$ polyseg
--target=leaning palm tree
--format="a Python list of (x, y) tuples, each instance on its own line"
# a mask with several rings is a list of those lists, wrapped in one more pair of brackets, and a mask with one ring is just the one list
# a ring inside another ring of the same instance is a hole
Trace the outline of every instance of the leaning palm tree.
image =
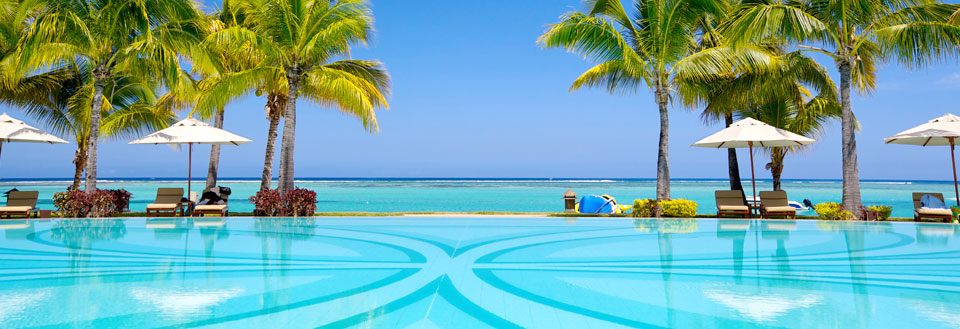
[(99, 109), (103, 108), (105, 88), (110, 81), (121, 76), (143, 81), (160, 77), (165, 82), (168, 89), (174, 89), (181, 80), (178, 54), (185, 53), (198, 44), (198, 10), (193, 2), (185, 0), (51, 0), (45, 13), (36, 18), (17, 50), (17, 72), (27, 72), (69, 61), (76, 60), (90, 67), (89, 85), (91, 114), (87, 142), (87, 152), (85, 189), (89, 192), (96, 190), (97, 170), (97, 147), (99, 143), (102, 117)]
[[(293, 154), (294, 150), (297, 100), (301, 96), (319, 105), (333, 107), (346, 114), (360, 119), (367, 131), (378, 131), (375, 109), (387, 107), (386, 96), (389, 92), (389, 77), (380, 62), (337, 58), (347, 56), (352, 45), (366, 43), (372, 29), (372, 14), (363, 0), (334, 0), (312, 1), (286, 0), (274, 1), (248, 0), (247, 5), (254, 23), (253, 27), (236, 26), (217, 33), (215, 37), (239, 45), (255, 45), (264, 58), (258, 67), (224, 76), (215, 88), (222, 90), (238, 90), (242, 86), (258, 86), (261, 91), (273, 96), (267, 106), (272, 108), (284, 102), (283, 117), (284, 124), (281, 146), (279, 189), (284, 192), (293, 188), (294, 169)], [(234, 93), (214, 93), (202, 106), (212, 106), (226, 102)], [(286, 91), (286, 97), (276, 97), (277, 91)]]
[(738, 50), (722, 47), (712, 47), (698, 51), (698, 36), (702, 35), (699, 26), (704, 17), (724, 15), (729, 2), (708, 0), (673, 0), (669, 1), (635, 0), (635, 17), (630, 17), (619, 0), (587, 0), (585, 12), (575, 12), (562, 16), (560, 22), (549, 26), (547, 30), (537, 41), (546, 48), (562, 48), (600, 62), (576, 79), (569, 90), (575, 90), (585, 87), (605, 87), (610, 93), (621, 92), (626, 93), (639, 91), (644, 85), (653, 91), (660, 116), (660, 130), (657, 161), (657, 199), (670, 199), (670, 178), (668, 160), (668, 137), (669, 133), (668, 110), (672, 92), (681, 81), (703, 79), (732, 70), (734, 66), (750, 67), (763, 65), (771, 59), (763, 53), (745, 47)]
[[(75, 166), (75, 173), (71, 189), (79, 189), (87, 157), (88, 140), (91, 136), (90, 131), (92, 84), (89, 67), (72, 65), (49, 72), (58, 76), (57, 85), (31, 85), (32, 92), (44, 95), (43, 101), (35, 101), (22, 104), (24, 113), (50, 128), (53, 133), (63, 136), (71, 136), (78, 143), (73, 162)], [(156, 84), (116, 75), (111, 79), (106, 81), (100, 113), (101, 121), (99, 135), (109, 138), (126, 138), (157, 130), (172, 124), (175, 117), (174, 113), (154, 107)]]
[(740, 10), (725, 32), (732, 39), (746, 42), (773, 36), (799, 43), (800, 49), (823, 54), (834, 60), (839, 72), (840, 88), (842, 143), (843, 207), (855, 213), (862, 203), (860, 191), (855, 132), (857, 126), (851, 104), (850, 91), (855, 87), (861, 94), (868, 94), (876, 88), (876, 66), (883, 62), (893, 60), (911, 68), (918, 68), (956, 54), (956, 46), (960, 40), (960, 28), (946, 22), (958, 6), (933, 0), (905, 1), (888, 1), (874, 0), (852, 1), (778, 0), (762, 0), (743, 3)]

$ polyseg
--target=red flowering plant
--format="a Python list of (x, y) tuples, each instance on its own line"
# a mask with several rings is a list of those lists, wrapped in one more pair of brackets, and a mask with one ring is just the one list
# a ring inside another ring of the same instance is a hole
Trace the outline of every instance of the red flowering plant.
[(278, 190), (266, 189), (258, 192), (253, 196), (248, 199), (255, 207), (254, 214), (260, 216), (275, 216), (282, 215), (283, 205), (281, 195)]
[(316, 210), (317, 196), (316, 192), (311, 190), (300, 188), (294, 188), (286, 193), (284, 196), (285, 214), (296, 217), (307, 216), (312, 216)]
[(58, 192), (53, 195), (53, 204), (58, 210), (57, 214), (61, 217), (85, 217), (90, 210), (91, 202), (91, 197), (83, 191), (79, 190), (71, 190), (64, 192)]
[(132, 196), (132, 194), (126, 190), (121, 188), (122, 189), (110, 190), (106, 190), (111, 192), (114, 196), (115, 208), (117, 214), (118, 214), (128, 209), (130, 200)]
[(109, 217), (114, 216), (121, 211), (115, 208), (117, 204), (116, 195), (113, 190), (97, 190), (90, 194), (89, 195), (89, 203), (87, 217)]
[(128, 207), (131, 194), (122, 188), (117, 190), (98, 190), (93, 193), (89, 193), (79, 190), (69, 190), (65, 192), (58, 192), (54, 194), (53, 201), (60, 217), (110, 217), (118, 215)]

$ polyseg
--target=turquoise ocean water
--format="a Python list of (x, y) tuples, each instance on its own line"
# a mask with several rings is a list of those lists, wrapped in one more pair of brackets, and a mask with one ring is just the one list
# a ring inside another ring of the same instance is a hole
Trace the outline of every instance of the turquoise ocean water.
[[(591, 194), (609, 194), (623, 204), (631, 204), (633, 199), (655, 197), (655, 181), (647, 179), (373, 179), (305, 179), (296, 181), (297, 186), (314, 190), (318, 193), (318, 211), (409, 212), (426, 211), (449, 212), (497, 211), (520, 212), (562, 212), (561, 194), (570, 188), (580, 195)], [(880, 204), (893, 206), (893, 216), (912, 217), (911, 192), (939, 192), (945, 195), (949, 204), (953, 202), (953, 182), (913, 181), (862, 181), (862, 199), (866, 205)], [(157, 187), (185, 187), (185, 180), (169, 179), (107, 179), (98, 183), (100, 188), (125, 188), (135, 196), (130, 205), (132, 211), (142, 211), (154, 199)], [(694, 200), (699, 204), (698, 213), (713, 213), (715, 208), (713, 192), (717, 189), (728, 189), (728, 181), (721, 179), (685, 179), (672, 182), (672, 197)], [(787, 191), (791, 200), (800, 201), (808, 199), (815, 203), (832, 201), (839, 202), (841, 195), (841, 182), (832, 180), (789, 180), (783, 182), (783, 189)], [(65, 180), (10, 180), (0, 182), (0, 190), (5, 191), (15, 187), (21, 190), (40, 190), (40, 209), (53, 209), (51, 198), (53, 193), (64, 190), (70, 183)], [(259, 179), (220, 179), (219, 185), (230, 187), (233, 192), (230, 203), (231, 212), (249, 212), (253, 207), (247, 200), (259, 187)], [(758, 191), (770, 189), (770, 181), (758, 181)], [(192, 190), (202, 191), (204, 180), (194, 180)], [(749, 181), (744, 186), (750, 194)], [(801, 214), (814, 214), (810, 211)]]

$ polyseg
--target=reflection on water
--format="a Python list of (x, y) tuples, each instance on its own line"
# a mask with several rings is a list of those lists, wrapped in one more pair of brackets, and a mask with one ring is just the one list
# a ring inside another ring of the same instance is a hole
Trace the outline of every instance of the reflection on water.
[(607, 219), (585, 218), (570, 223), (562, 219), (471, 219), (225, 218), (93, 219), (40, 221), (0, 220), (0, 327), (47, 326), (76, 327), (191, 327), (237, 323), (249, 327), (347, 326), (528, 327), (558, 327), (559, 315), (576, 320), (569, 324), (585, 327), (635, 326), (717, 328), (746, 327), (958, 327), (960, 320), (953, 306), (960, 304), (960, 243), (958, 226), (942, 224), (835, 222), (776, 220)]
[(286, 305), (290, 303), (290, 291), (284, 288), (290, 285), (288, 278), (291, 257), (294, 252), (293, 245), (295, 241), (303, 241), (311, 238), (316, 230), (316, 218), (272, 218), (257, 218), (254, 223), (255, 233), (260, 239), (261, 260), (262, 268), (262, 290), (270, 292), (261, 295), (260, 303), (264, 309), (278, 305)]
[[(769, 280), (770, 276), (786, 278), (796, 275), (791, 265), (787, 245), (793, 231), (797, 229), (797, 222), (790, 220), (772, 220), (764, 221), (742, 220), (718, 220), (716, 234), (718, 239), (731, 241), (730, 256), (734, 282), (713, 284), (702, 290), (705, 297), (736, 312), (742, 316), (756, 322), (763, 323), (773, 321), (792, 312), (813, 307), (822, 304), (824, 298), (816, 293), (812, 293), (808, 283), (803, 281), (781, 281)], [(744, 275), (745, 246), (748, 239), (752, 241), (754, 251), (752, 257), (756, 270), (750, 275)], [(777, 245), (771, 254), (761, 254), (760, 242), (772, 241)], [(770, 263), (776, 266), (770, 268)], [(776, 269), (772, 273), (769, 269)]]

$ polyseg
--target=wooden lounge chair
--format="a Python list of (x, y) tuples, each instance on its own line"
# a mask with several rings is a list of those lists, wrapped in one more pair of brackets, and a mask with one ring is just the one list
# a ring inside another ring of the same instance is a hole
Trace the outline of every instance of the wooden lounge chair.
[(796, 208), (789, 205), (789, 200), (785, 191), (761, 191), (759, 194), (761, 204), (760, 209), (762, 218), (768, 218), (772, 216), (782, 216), (788, 218), (796, 219)]
[(717, 216), (721, 217), (724, 215), (734, 215), (741, 216), (744, 218), (748, 218), (750, 214), (750, 210), (743, 197), (743, 192), (738, 190), (716, 190), (715, 194), (717, 210)]
[(36, 205), (38, 200), (39, 191), (12, 191), (8, 194), (6, 206), (0, 207), (0, 217), (22, 216), (29, 217), (33, 213), (37, 211)]
[(147, 205), (146, 212), (148, 216), (159, 216), (163, 214), (168, 214), (174, 217), (181, 208), (180, 202), (183, 196), (183, 188), (158, 188), (155, 203)]
[(224, 204), (220, 205), (215, 204), (209, 205), (196, 205), (193, 211), (193, 215), (197, 216), (201, 216), (209, 214), (216, 214), (225, 217), (228, 215), (229, 211), (227, 204), (229, 195), (222, 194), (219, 187), (215, 187), (209, 190), (215, 193), (219, 196), (224, 200)]
[(922, 206), (920, 201), (923, 196), (928, 194), (943, 201), (945, 200), (941, 193), (927, 193), (919, 192), (912, 194), (913, 202), (915, 210), (914, 213), (914, 217), (915, 221), (919, 221), (924, 218), (935, 219), (939, 219), (948, 221), (952, 219), (953, 215), (952, 211), (949, 209), (924, 209)]

